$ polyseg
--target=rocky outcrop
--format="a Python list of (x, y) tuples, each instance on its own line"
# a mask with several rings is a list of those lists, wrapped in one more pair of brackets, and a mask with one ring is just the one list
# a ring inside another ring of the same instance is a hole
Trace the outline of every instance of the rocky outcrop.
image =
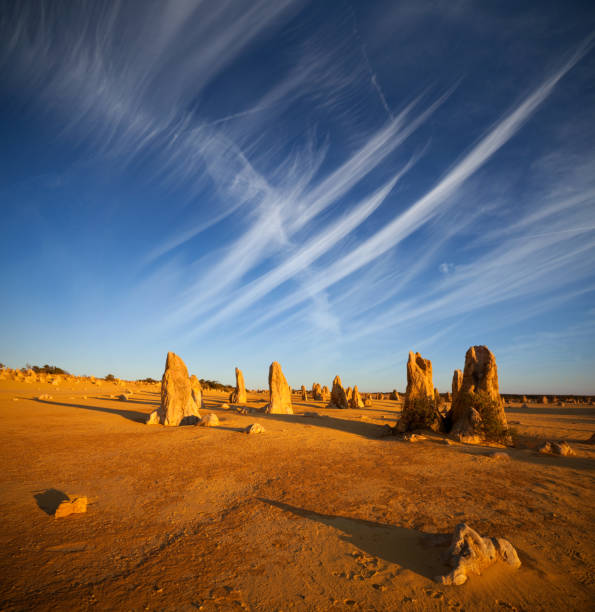
[(312, 399), (316, 401), (323, 401), (322, 389), (320, 384), (315, 382), (312, 386)]
[(306, 388), (303, 384), (301, 387), (301, 397), (302, 401), (308, 401), (308, 396)]
[(63, 500), (58, 506), (54, 514), (54, 518), (62, 518), (74, 514), (86, 513), (87, 511), (88, 500), (86, 496), (69, 496), (68, 500)]
[(246, 403), (247, 399), (246, 391), (245, 386), (243, 374), (241, 370), (236, 367), (235, 370), (236, 381), (236, 385), (235, 389), (231, 394), (229, 399), (230, 403), (235, 404), (242, 404)]
[(293, 414), (291, 394), (291, 390), (286, 380), (279, 363), (274, 361), (270, 366), (269, 371), (269, 404), (265, 407), (265, 412), (271, 414)]
[(326, 402), (330, 401), (331, 395), (331, 394), (327, 386), (325, 386), (327, 385), (323, 386), (321, 391), (322, 395), (322, 401), (326, 401)]
[(349, 404), (352, 409), (358, 409), (364, 407), (364, 403), (359, 392), (357, 385), (355, 385), (352, 391), (351, 397), (349, 401)]
[(483, 570), (500, 560), (515, 569), (522, 566), (515, 549), (509, 541), (503, 538), (482, 537), (464, 522), (456, 526), (451, 545), (446, 556), (446, 560), (453, 569), (449, 574), (436, 577), (436, 581), (445, 585), (463, 585), (471, 574), (480, 575)]
[(147, 421), (148, 424), (160, 424), (170, 426), (174, 426), (196, 424), (200, 418), (199, 407), (194, 398), (192, 384), (188, 375), (188, 371), (182, 359), (173, 352), (168, 352), (165, 369), (162, 379), (161, 390), (161, 402), (159, 408), (152, 412)]
[(566, 441), (554, 442), (546, 441), (543, 445), (538, 448), (538, 452), (542, 454), (556, 455), (561, 456), (568, 456), (575, 455), (574, 451)]
[[(390, 394), (389, 399), (395, 401), (399, 401), (400, 399), (399, 392), (398, 394), (397, 390), (393, 390)], [(383, 398), (378, 398), (381, 399)]]
[(497, 367), (494, 355), (484, 346), (475, 346), (468, 349), (466, 356), (461, 387), (453, 399), (452, 407), (448, 418), (451, 433), (458, 436), (461, 441), (483, 439), (492, 439), (510, 443), (510, 436), (502, 401), (499, 394)]
[(199, 409), (203, 409), (204, 405), (202, 397), (202, 388), (200, 382), (196, 376), (192, 375), (190, 378), (191, 391), (191, 395), (196, 405)]
[(342, 385), (340, 377), (337, 375), (333, 381), (333, 385), (332, 390), (330, 396), (329, 408), (337, 408), (344, 409), (348, 408), (348, 402), (346, 393)]
[(453, 374), (452, 383), (452, 400), (453, 402), (461, 389), (463, 380), (463, 372), (459, 369), (455, 369)]
[(200, 420), (198, 424), (199, 426), (208, 427), (214, 427), (219, 426), (220, 422), (216, 414), (212, 413), (209, 413)]
[(396, 431), (400, 433), (417, 429), (430, 429), (434, 431), (439, 431), (443, 429), (443, 419), (436, 407), (432, 377), (432, 368), (431, 361), (422, 357), (419, 353), (410, 352), (407, 367), (407, 386), (405, 399), (401, 417), (396, 426)]

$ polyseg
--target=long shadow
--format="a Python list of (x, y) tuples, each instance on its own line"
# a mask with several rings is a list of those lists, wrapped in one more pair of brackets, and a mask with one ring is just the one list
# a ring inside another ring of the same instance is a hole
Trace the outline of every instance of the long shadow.
[(432, 580), (435, 576), (447, 573), (451, 569), (442, 562), (443, 552), (447, 549), (451, 539), (451, 534), (431, 534), (407, 528), (359, 519), (318, 513), (277, 501), (264, 498), (256, 498), (262, 502), (303, 518), (329, 526), (343, 533), (340, 537), (342, 541), (347, 542), (370, 555), (409, 570), (425, 578)]
[(258, 416), (263, 419), (270, 420), (275, 420), (290, 424), (304, 424), (305, 422), (309, 425), (331, 429), (364, 437), (371, 439), (377, 439), (382, 436), (384, 426), (360, 420), (356, 421), (345, 419), (341, 419), (326, 415), (320, 415), (320, 417), (304, 417), (299, 414), (290, 415), (284, 414), (268, 414), (261, 412)]
[(155, 400), (142, 400), (134, 398), (134, 395), (127, 400), (122, 400), (117, 397), (115, 398), (97, 396), (93, 399), (104, 401), (123, 402), (129, 403), (143, 404), (153, 406), (158, 406), (159, 402)]
[(147, 413), (130, 410), (107, 408), (105, 407), (93, 406), (52, 401), (48, 401), (39, 399), (34, 400), (43, 404), (54, 406), (58, 405), (59, 406), (78, 408), (86, 410), (104, 412), (110, 414), (115, 414), (137, 423), (145, 423), (149, 414)]
[[(566, 468), (578, 470), (593, 471), (595, 468), (595, 460), (586, 457), (568, 456), (560, 456), (541, 454), (535, 450), (527, 449), (507, 449), (502, 451), (509, 455), (511, 460), (524, 462), (539, 466), (550, 466)], [(499, 449), (493, 449), (482, 447), (467, 447), (461, 446), (459, 451), (469, 455), (486, 455), (486, 451), (490, 454)]]
[(62, 501), (68, 501), (69, 497), (62, 491), (52, 488), (35, 494), (34, 497), (36, 500), (39, 508), (49, 515), (54, 515), (58, 507)]
[(533, 407), (529, 406), (525, 407), (507, 407), (505, 410), (506, 414), (512, 413), (532, 415), (547, 415), (551, 417), (556, 416), (587, 416), (595, 418), (595, 407), (591, 406), (579, 407), (564, 407), (552, 405), (553, 406), (545, 406)]

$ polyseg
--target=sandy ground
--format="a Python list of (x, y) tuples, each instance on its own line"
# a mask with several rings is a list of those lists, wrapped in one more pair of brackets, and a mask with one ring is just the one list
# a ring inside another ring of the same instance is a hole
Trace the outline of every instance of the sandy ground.
[[(221, 408), (225, 394), (206, 394), (206, 411), (219, 415), (220, 428), (144, 426), (143, 420), (158, 402), (158, 386), (128, 385), (135, 393), (127, 403), (108, 397), (124, 390), (110, 383), (60, 386), (2, 381), (0, 385), (0, 505), (2, 520), (0, 547), (0, 610), (236, 610), (592, 610), (595, 599), (594, 486), (595, 447), (583, 443), (595, 430), (595, 409), (590, 406), (508, 406), (508, 418), (517, 431), (517, 448), (505, 450), (510, 460), (490, 458), (491, 448), (445, 443), (437, 436), (412, 444), (380, 436), (382, 424), (395, 423), (401, 404), (376, 400), (372, 408), (353, 411), (324, 410), (322, 403), (295, 401), (294, 416), (243, 415)], [(507, 537), (517, 549), (523, 564), (519, 571), (496, 565), (461, 587), (440, 587), (431, 577), (449, 570), (441, 562), (446, 535), (464, 520), (482, 534)], [(91, 502), (87, 513), (55, 520), (52, 509), (64, 494), (86, 494)], [(566, 439), (576, 451), (575, 457), (546, 457), (531, 450), (542, 439)], [(246, 435), (240, 430), (255, 421), (267, 428), (263, 435)], [(263, 396), (250, 394), (249, 406), (263, 406)], [(51, 400), (35, 400), (41, 394), (52, 394)], [(320, 417), (300, 415), (307, 411), (319, 413)]]

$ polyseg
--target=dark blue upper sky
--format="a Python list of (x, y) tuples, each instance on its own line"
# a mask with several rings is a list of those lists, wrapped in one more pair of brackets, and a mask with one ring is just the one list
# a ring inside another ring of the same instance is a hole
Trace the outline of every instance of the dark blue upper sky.
[(435, 383), (444, 391), (470, 344), (486, 344), (497, 356), (502, 391), (595, 393), (595, 7), (592, 2), (255, 1), (30, 2), (0, 2), (0, 159), (1, 253), (4, 266), (0, 317), (1, 361), (17, 368), (28, 363), (55, 363), (73, 372), (128, 377), (160, 376), (167, 349), (178, 352), (197, 376), (232, 382), (234, 365), (243, 368), (249, 386), (265, 386), (269, 362), (280, 360), (291, 385), (329, 384), (335, 374), (364, 390), (404, 388), (407, 351), (416, 349), (433, 362)]

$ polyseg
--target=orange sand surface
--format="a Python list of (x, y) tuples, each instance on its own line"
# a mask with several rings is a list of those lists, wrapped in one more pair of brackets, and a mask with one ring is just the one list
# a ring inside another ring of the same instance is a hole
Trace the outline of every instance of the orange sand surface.
[[(595, 446), (583, 443), (595, 430), (595, 408), (585, 405), (557, 406), (536, 404), (507, 406), (507, 416), (515, 431), (516, 448), (503, 450), (511, 459), (492, 459), (493, 448), (446, 443), (438, 434), (413, 444), (382, 436), (382, 424), (395, 424), (402, 404), (387, 400), (361, 410), (326, 410), (321, 402), (294, 400), (294, 415), (241, 414), (221, 407), (228, 395), (206, 392), (204, 413), (215, 412), (222, 423), (219, 428), (146, 426), (143, 420), (159, 403), (159, 385), (79, 381), (59, 384), (0, 381), (0, 500), (2, 527), (0, 534), (0, 610), (403, 610), (592, 610), (595, 599), (594, 488)], [(498, 564), (459, 587), (438, 586), (431, 577), (448, 572), (441, 559), (456, 524), (465, 521), (483, 535), (506, 537), (516, 547), (523, 565), (516, 571)], [(88, 496), (88, 512), (57, 519), (51, 514), (65, 496)], [(577, 453), (573, 457), (540, 456), (533, 449), (543, 440), (566, 440)], [(257, 421), (267, 432), (248, 436), (241, 430)], [(249, 393), (249, 407), (263, 407), (267, 396)], [(133, 392), (128, 402), (116, 399), (125, 388)], [(34, 399), (46, 393), (51, 399)]]

